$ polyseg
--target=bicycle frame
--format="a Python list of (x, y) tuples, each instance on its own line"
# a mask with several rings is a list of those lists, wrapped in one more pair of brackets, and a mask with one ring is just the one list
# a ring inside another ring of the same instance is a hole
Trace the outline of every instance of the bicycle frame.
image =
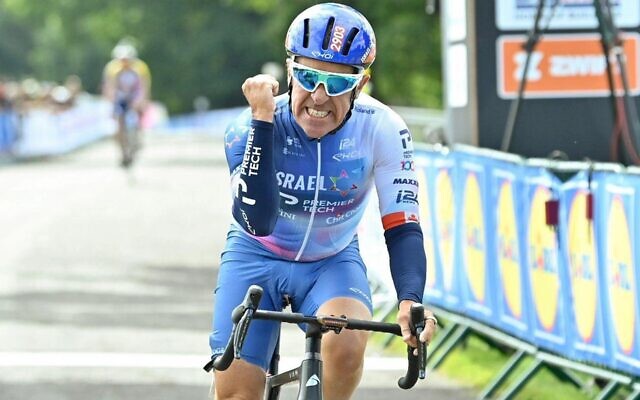
[[(300, 382), (297, 400), (322, 400), (322, 384), (323, 380), (322, 371), (322, 360), (320, 356), (321, 344), (321, 340), (323, 333), (319, 327), (315, 325), (310, 325), (306, 335), (305, 348), (305, 356), (300, 365), (293, 369), (280, 373), (277, 372), (277, 363), (272, 360), (270, 372), (266, 379), (264, 395), (264, 400), (276, 400), (279, 398), (280, 388), (287, 384), (298, 381)], [(274, 356), (279, 357), (280, 356), (274, 353)]]
[[(240, 359), (240, 351), (244, 342), (251, 320), (259, 319), (307, 325), (304, 358), (298, 367), (278, 374), (279, 351), (277, 347), (271, 362), (264, 393), (264, 400), (277, 400), (281, 386), (299, 380), (298, 400), (322, 400), (322, 373), (321, 342), (323, 334), (330, 331), (338, 333), (343, 329), (383, 332), (401, 336), (400, 325), (381, 322), (350, 319), (344, 316), (307, 316), (297, 313), (261, 310), (257, 308), (262, 295), (262, 288), (253, 284), (249, 289), (242, 304), (236, 307), (232, 313), (233, 329), (223, 355), (214, 358), (203, 367), (208, 373), (214, 368), (221, 371), (226, 370), (234, 359)], [(407, 346), (408, 367), (405, 376), (398, 380), (399, 388), (408, 389), (414, 386), (418, 378), (425, 379), (426, 355), (426, 345), (422, 342), (418, 347), (418, 356), (414, 355), (411, 347)], [(423, 305), (414, 303), (411, 310), (411, 331), (417, 338), (425, 326)]]
[(139, 118), (138, 113), (131, 105), (128, 101), (122, 100), (124, 101), (119, 102), (120, 112), (118, 116), (118, 132), (123, 161), (124, 161), (124, 167), (129, 167), (133, 161), (136, 152), (138, 148)]

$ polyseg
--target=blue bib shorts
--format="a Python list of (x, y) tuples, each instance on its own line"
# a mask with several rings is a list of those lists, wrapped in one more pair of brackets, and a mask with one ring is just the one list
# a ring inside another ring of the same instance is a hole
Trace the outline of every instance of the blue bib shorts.
[[(318, 261), (308, 262), (297, 262), (281, 258), (268, 250), (256, 240), (237, 230), (239, 228), (232, 228), (228, 235), (226, 245), (222, 254), (215, 294), (213, 326), (210, 338), (210, 345), (213, 356), (222, 354), (230, 336), (232, 327), (231, 314), (233, 309), (242, 302), (248, 288), (254, 284), (262, 287), (264, 292), (259, 308), (265, 310), (280, 311), (286, 306), (285, 297), (291, 305), (292, 311), (308, 315), (315, 315), (320, 306), (329, 300), (338, 297), (346, 297), (353, 298), (364, 303), (372, 313), (371, 295), (366, 273), (366, 268), (359, 252), (357, 237), (344, 249), (335, 255)], [(280, 323), (276, 321), (254, 320), (251, 325), (241, 354), (241, 358), (260, 367), (266, 371), (273, 355), (278, 339)]]

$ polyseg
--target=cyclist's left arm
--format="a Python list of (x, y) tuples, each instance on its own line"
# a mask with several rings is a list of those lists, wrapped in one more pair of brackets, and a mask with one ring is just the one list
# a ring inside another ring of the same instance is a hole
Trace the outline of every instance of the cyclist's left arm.
[[(416, 301), (421, 304), (426, 280), (426, 258), (423, 241), (423, 235), (419, 222), (418, 185), (413, 156), (413, 143), (411, 135), (406, 125), (397, 114), (392, 113), (389, 120), (381, 126), (385, 131), (378, 134), (374, 148), (375, 164), (374, 173), (386, 243), (389, 255), (391, 273), (399, 302), (398, 323), (406, 330), (409, 326), (409, 306)], [(409, 333), (403, 332), (403, 340), (416, 344)], [(425, 340), (430, 340), (431, 332)]]
[(143, 60), (137, 59), (134, 63), (132, 67), (138, 75), (140, 79), (140, 90), (137, 92), (135, 101), (142, 107), (146, 106), (146, 103), (150, 100), (151, 82), (151, 76), (150, 71), (148, 66)]

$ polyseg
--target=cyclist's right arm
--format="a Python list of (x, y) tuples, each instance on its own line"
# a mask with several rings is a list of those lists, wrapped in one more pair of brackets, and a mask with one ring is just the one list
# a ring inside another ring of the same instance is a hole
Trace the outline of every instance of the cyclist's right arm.
[[(232, 175), (231, 180), (232, 190), (235, 195), (233, 202), (233, 216), (237, 223), (246, 231), (255, 236), (268, 236), (273, 230), (277, 220), (280, 203), (280, 195), (277, 182), (273, 150), (274, 144), (274, 130), (273, 119), (275, 111), (275, 102), (274, 98), (278, 90), (278, 83), (274, 78), (267, 75), (257, 75), (246, 80), (242, 86), (242, 91), (251, 109), (251, 114), (243, 114), (244, 119), (236, 133), (242, 136), (240, 142), (245, 146), (234, 150), (227, 149), (227, 158)], [(242, 151), (242, 158), (237, 157)], [(246, 120), (250, 115), (251, 121)]]
[(279, 191), (276, 178), (273, 150), (274, 144), (274, 133), (273, 116), (275, 105), (273, 98), (274, 92), (278, 90), (269, 86), (270, 82), (254, 77), (252, 82), (250, 77), (243, 86), (243, 91), (251, 107), (251, 113), (247, 112), (243, 113), (234, 125), (230, 126), (225, 136), (227, 160), (232, 174), (232, 190), (235, 195), (233, 202), (233, 215), (236, 222), (247, 232), (256, 236), (267, 236), (272, 232), (278, 215), (279, 203)]
[(115, 97), (115, 81), (114, 83), (116, 65), (114, 60), (112, 60), (108, 63), (107, 63), (103, 70), (102, 77), (102, 84), (101, 91), (103, 96), (110, 101), (113, 101)]

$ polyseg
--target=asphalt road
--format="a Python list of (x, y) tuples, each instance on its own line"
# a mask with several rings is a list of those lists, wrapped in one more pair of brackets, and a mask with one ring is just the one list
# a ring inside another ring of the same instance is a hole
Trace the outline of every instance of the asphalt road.
[[(209, 357), (208, 336), (218, 260), (230, 219), (230, 197), (222, 143), (215, 139), (193, 135), (168, 136), (148, 135), (139, 163), (128, 173), (117, 167), (116, 147), (110, 142), (101, 142), (67, 156), (0, 166), (0, 364), (0, 400), (106, 399), (115, 400), (208, 399), (210, 377), (200, 368)], [(371, 347), (363, 380), (355, 399), (473, 399), (470, 391), (434, 373), (408, 392), (395, 387), (402, 359), (384, 358)], [(286, 328), (283, 343), (283, 367), (294, 364), (303, 349), (303, 338), (297, 328)], [(294, 387), (285, 388), (282, 399), (295, 399)]]

